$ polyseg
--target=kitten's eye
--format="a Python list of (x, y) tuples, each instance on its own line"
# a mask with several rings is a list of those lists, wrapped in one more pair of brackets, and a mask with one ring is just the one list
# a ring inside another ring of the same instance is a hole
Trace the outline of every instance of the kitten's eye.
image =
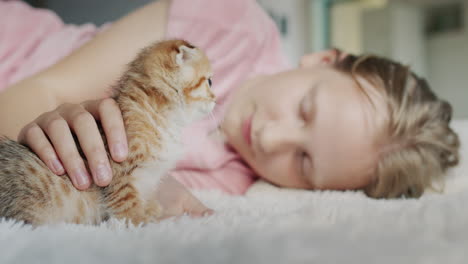
[(210, 87), (212, 86), (212, 82), (211, 78), (208, 78), (208, 83)]

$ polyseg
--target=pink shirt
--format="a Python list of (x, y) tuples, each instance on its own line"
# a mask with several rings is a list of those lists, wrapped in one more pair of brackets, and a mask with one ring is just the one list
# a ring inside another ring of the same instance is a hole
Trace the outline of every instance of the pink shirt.
[(65, 25), (57, 15), (49, 10), (32, 8), (22, 1), (0, 1), (0, 92), (8, 86), (37, 72), (52, 65), (92, 38), (98, 31), (95, 26), (91, 24), (87, 24), (79, 26), (71, 25)]
[(181, 182), (193, 188), (204, 189), (219, 189), (232, 194), (243, 194), (254, 181), (254, 174), (246, 165), (237, 154), (222, 143), (208, 138), (207, 134), (216, 128), (223, 115), (227, 100), (232, 91), (248, 78), (260, 74), (270, 74), (287, 69), (288, 65), (281, 51), (279, 34), (274, 23), (254, 0), (174, 0), (170, 8), (167, 38), (183, 38), (206, 51), (214, 69), (213, 88), (217, 98), (217, 106), (214, 111), (214, 119), (207, 119), (194, 125), (186, 131), (184, 140), (188, 146), (188, 152), (184, 160), (179, 163), (176, 169), (172, 174)]
[[(213, 88), (217, 98), (217, 105), (213, 112), (214, 118), (207, 118), (186, 129), (183, 140), (186, 144), (186, 154), (171, 174), (186, 186), (197, 189), (217, 189), (232, 194), (243, 194), (253, 182), (255, 178), (253, 171), (245, 164), (239, 156), (223, 143), (209, 138), (208, 134), (218, 126), (226, 107), (226, 103), (232, 91), (248, 78), (260, 74), (269, 74), (288, 69), (288, 64), (281, 51), (279, 35), (273, 22), (254, 0), (173, 0), (169, 12), (167, 39), (183, 38), (204, 50), (212, 63), (214, 73), (213, 80)], [(26, 77), (54, 63), (91, 38), (98, 30), (92, 25), (77, 26), (64, 25), (58, 17), (49, 11), (33, 9), (20, 2), (0, 2), (0, 86), (0, 90), (7, 85)], [(2, 39), (9, 39), (6, 43)]]

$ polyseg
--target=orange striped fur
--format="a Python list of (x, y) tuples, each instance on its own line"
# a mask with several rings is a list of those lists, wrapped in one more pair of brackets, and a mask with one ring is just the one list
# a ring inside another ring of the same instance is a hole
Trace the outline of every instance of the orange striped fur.
[[(155, 197), (155, 191), (159, 183), (173, 167), (181, 155), (182, 146), (180, 140), (182, 129), (193, 121), (205, 117), (214, 107), (215, 98), (210, 88), (211, 66), (206, 56), (201, 50), (182, 40), (170, 40), (153, 44), (140, 52), (134, 61), (130, 63), (127, 70), (113, 89), (113, 97), (121, 108), (128, 139), (129, 155), (125, 162), (118, 163), (110, 160), (114, 179), (109, 186), (102, 188), (93, 186), (86, 191), (79, 191), (73, 187), (67, 175), (60, 177), (51, 172), (41, 160), (26, 147), (4, 137), (0, 137), (0, 217), (18, 220), (34, 225), (50, 224), (62, 222), (85, 224), (97, 224), (111, 217), (126, 219), (134, 224), (158, 221), (163, 212)], [(98, 124), (103, 136), (102, 127)], [(107, 143), (103, 135), (107, 150)]]

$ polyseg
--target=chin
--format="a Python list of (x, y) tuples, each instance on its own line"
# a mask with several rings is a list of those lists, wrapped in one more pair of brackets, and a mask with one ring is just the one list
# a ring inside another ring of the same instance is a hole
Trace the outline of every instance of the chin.
[[(228, 131), (223, 132), (225, 136), (225, 141), (227, 145), (233, 149), (234, 149), (237, 154), (239, 154), (244, 161), (246, 160), (245, 155), (245, 150), (242, 144), (241, 138), (240, 138), (236, 135), (229, 132), (229, 130), (226, 130)], [(230, 130), (231, 132), (233, 131), (231, 130)]]
[(269, 175), (261, 172), (263, 171), (260, 166), (256, 166), (256, 163), (253, 157), (249, 156), (250, 157), (246, 157), (242, 155), (241, 156), (242, 158), (251, 170), (254, 171), (255, 175), (264, 180), (269, 182), (271, 181), (267, 178), (263, 177), (263, 175)]

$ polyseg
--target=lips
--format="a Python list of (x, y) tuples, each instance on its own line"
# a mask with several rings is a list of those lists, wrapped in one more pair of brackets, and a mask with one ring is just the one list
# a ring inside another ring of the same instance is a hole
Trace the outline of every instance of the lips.
[(245, 120), (244, 121), (242, 125), (242, 133), (245, 140), (248, 146), (251, 146), (252, 141), (251, 134), (252, 123), (253, 115), (251, 115)]

